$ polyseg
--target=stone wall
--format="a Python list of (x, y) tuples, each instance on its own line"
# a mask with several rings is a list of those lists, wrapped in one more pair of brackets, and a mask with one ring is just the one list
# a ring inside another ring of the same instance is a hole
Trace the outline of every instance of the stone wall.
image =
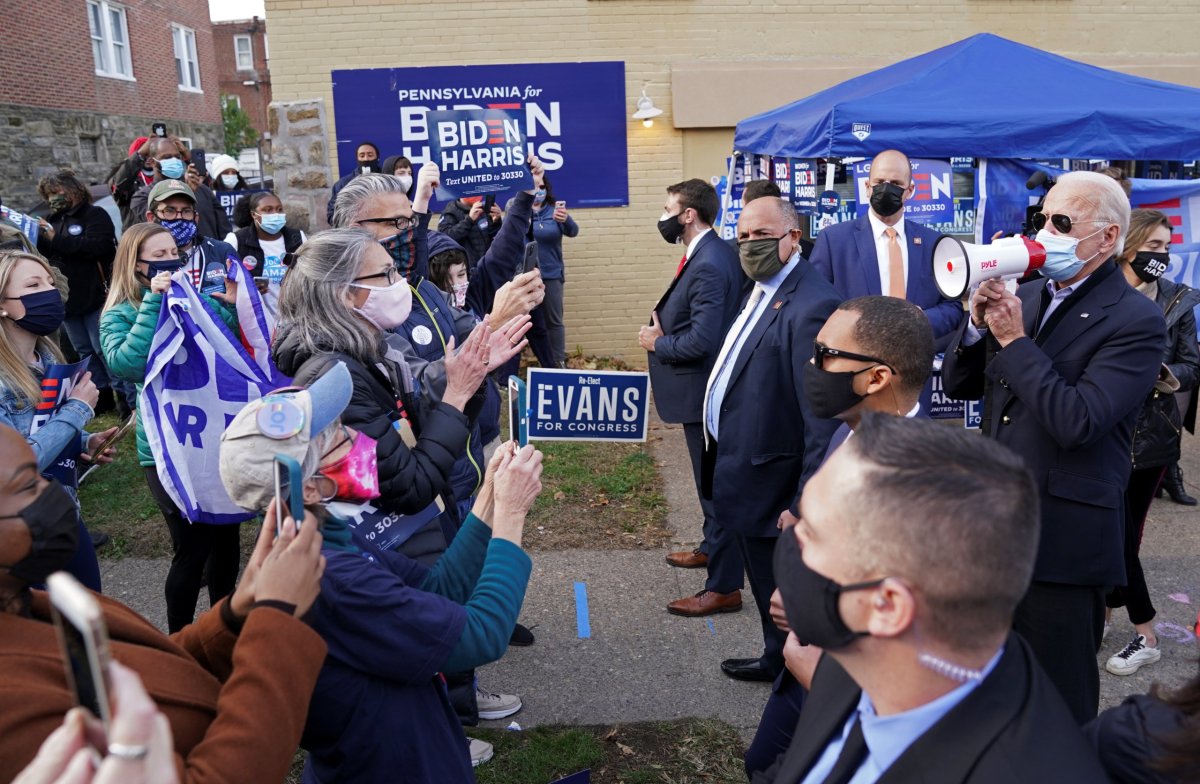
[(324, 102), (320, 100), (300, 100), (302, 101), (272, 103), (269, 110), (269, 130), (271, 134), (271, 154), (276, 192), (283, 203), (291, 222), (310, 231), (317, 231), (327, 228), (326, 207), (333, 182), (329, 162)]
[[(129, 145), (137, 137), (147, 135), (157, 118), (122, 115), (105, 115), (11, 104), (0, 104), (0, 199), (18, 210), (31, 208), (41, 201), (36, 192), (37, 181), (44, 175), (64, 167), (73, 169), (86, 183), (101, 182), (118, 162), (126, 158)], [(217, 150), (223, 148), (223, 131), (219, 124), (172, 120), (167, 124), (171, 133), (191, 140), (193, 147)]]

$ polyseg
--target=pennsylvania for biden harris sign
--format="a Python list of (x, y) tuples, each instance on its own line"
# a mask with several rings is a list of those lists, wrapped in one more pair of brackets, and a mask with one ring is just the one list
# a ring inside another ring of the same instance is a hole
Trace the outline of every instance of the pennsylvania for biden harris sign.
[[(580, 208), (628, 205), (627, 117), (624, 62), (590, 62), (336, 70), (332, 74), (339, 170), (344, 173), (354, 169), (356, 145), (367, 140), (379, 146), (381, 158), (402, 154), (414, 162), (414, 169), (429, 159), (445, 168), (435, 153), (454, 148), (461, 162), (463, 136), (457, 136), (452, 145), (440, 142), (429, 113), (470, 110), (501, 122), (487, 127), (490, 142), (493, 128), (500, 130), (500, 144), (472, 144), (470, 134), (479, 130), (466, 129), (472, 168), (480, 168), (474, 151), (490, 147), (485, 168), (495, 169), (495, 148), (512, 147), (507, 136), (518, 135), (526, 152), (536, 154), (545, 167), (556, 197)], [(501, 190), (512, 193), (524, 186), (515, 178)], [(504, 116), (515, 125), (507, 128)]]

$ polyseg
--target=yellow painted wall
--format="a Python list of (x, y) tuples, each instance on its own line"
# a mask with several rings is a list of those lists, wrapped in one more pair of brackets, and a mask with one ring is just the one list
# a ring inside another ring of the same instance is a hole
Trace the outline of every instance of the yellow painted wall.
[[(324, 99), (329, 123), (333, 125), (331, 69), (620, 59), (626, 63), (628, 112), (643, 88), (665, 113), (649, 131), (631, 119), (628, 126), (630, 201), (629, 207), (572, 211), (581, 228), (579, 238), (565, 240), (567, 348), (643, 361), (635, 332), (667, 284), (679, 259), (679, 250), (666, 246), (656, 232), (665, 186), (689, 176), (709, 176), (728, 151), (729, 121), (719, 109), (724, 96), (691, 82), (685, 95), (672, 96), (672, 67), (701, 61), (754, 73), (738, 91), (738, 104), (762, 110), (800, 98), (839, 80), (986, 31), (1086, 61), (1157, 78), (1200, 84), (1196, 39), (1200, 23), (1200, 0), (931, 0), (908, 4), (769, 2), (762, 0), (475, 0), (418, 2), (411, 0), (266, 0), (274, 96), (277, 101)], [(672, 102), (688, 107), (693, 126), (724, 126), (684, 131), (673, 127)], [(1054, 100), (1053, 75), (1030, 87), (1032, 99)], [(711, 123), (703, 120), (707, 106), (713, 107)]]

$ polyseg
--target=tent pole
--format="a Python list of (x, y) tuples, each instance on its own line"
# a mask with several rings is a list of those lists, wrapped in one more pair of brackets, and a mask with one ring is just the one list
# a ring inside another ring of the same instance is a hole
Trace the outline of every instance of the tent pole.
[(729, 160), (729, 168), (727, 174), (726, 187), (724, 192), (722, 201), (721, 224), (719, 228), (718, 235), (722, 240), (726, 239), (725, 232), (725, 228), (728, 222), (732, 201), (731, 197), (733, 186), (734, 173), (737, 166), (737, 160), (740, 153), (734, 149)]

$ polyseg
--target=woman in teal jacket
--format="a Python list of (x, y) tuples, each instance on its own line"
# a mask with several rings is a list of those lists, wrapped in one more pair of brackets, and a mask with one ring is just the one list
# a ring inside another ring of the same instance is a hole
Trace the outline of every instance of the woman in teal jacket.
[[(122, 235), (114, 263), (113, 279), (100, 321), (100, 337), (105, 361), (111, 374), (136, 384), (139, 398), (145, 378), (147, 360), (159, 318), (164, 294), (169, 290), (172, 274), (183, 266), (172, 234), (156, 223), (135, 224)], [(151, 492), (170, 530), (174, 554), (165, 587), (169, 631), (173, 633), (193, 622), (197, 599), (207, 563), (209, 597), (213, 604), (234, 590), (240, 557), (239, 526), (192, 523), (184, 517), (159, 480), (154, 458), (146, 439), (140, 404), (137, 413), (137, 454)], [(236, 333), (238, 328), (234, 308), (205, 295), (204, 300)], [(232, 292), (223, 296), (233, 302)]]

